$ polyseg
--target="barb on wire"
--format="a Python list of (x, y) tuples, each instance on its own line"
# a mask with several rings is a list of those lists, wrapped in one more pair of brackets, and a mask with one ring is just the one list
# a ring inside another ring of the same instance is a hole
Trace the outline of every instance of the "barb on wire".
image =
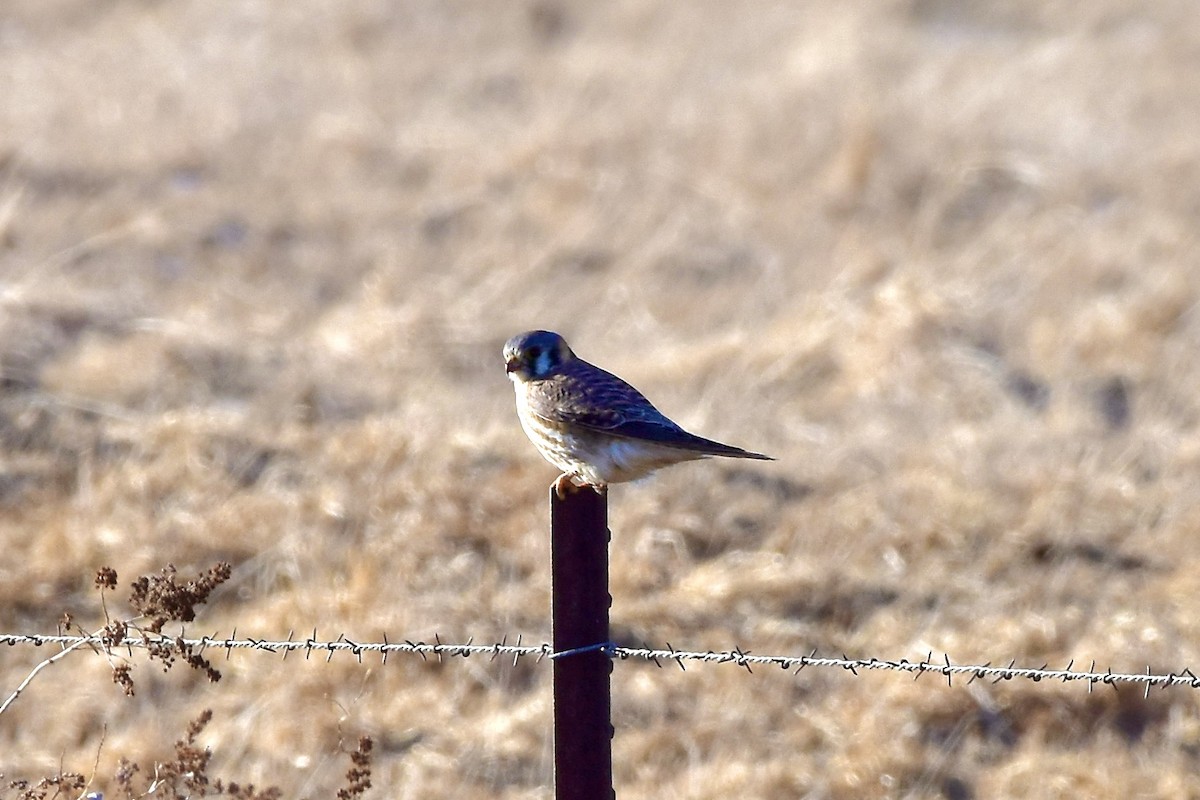
[[(819, 656), (814, 648), (807, 656), (758, 655), (741, 648), (723, 651), (691, 651), (678, 649), (669, 644), (663, 649), (625, 647), (607, 641), (556, 653), (548, 643), (524, 645), (520, 636), (515, 644), (509, 644), (507, 635), (500, 641), (488, 644), (443, 642), (438, 635), (433, 643), (412, 640), (372, 642), (358, 642), (341, 635), (335, 640), (319, 641), (315, 629), (310, 637), (299, 641), (290, 632), (286, 640), (272, 641), (263, 639), (210, 636), (191, 638), (149, 634), (125, 639), (122, 646), (148, 648), (163, 640), (202, 651), (209, 647), (226, 650), (227, 657), (235, 650), (256, 650), (279, 654), (285, 659), (291, 651), (303, 651), (307, 659), (313, 652), (325, 652), (328, 661), (337, 652), (349, 652), (361, 662), (364, 654), (379, 653), (383, 662), (392, 653), (442, 657), (490, 656), (491, 661), (502, 655), (512, 656), (514, 665), (522, 657), (558, 659), (598, 651), (618, 660), (640, 659), (658, 664), (671, 660), (685, 670), (687, 662), (732, 664), (750, 671), (753, 666), (774, 666), (797, 673), (808, 666), (840, 668), (857, 676), (860, 671), (887, 670), (914, 674), (914, 679), (930, 673), (944, 676), (952, 687), (953, 676), (969, 676), (968, 684), (978, 679), (1077, 682), (1087, 682), (1090, 691), (1095, 685), (1143, 684), (1147, 693), (1151, 687), (1183, 686), (1200, 690), (1200, 677), (1187, 668), (1165, 674), (1153, 673), (1148, 666), (1144, 673), (1120, 673), (1108, 668), (1098, 672), (1094, 659), (1087, 670), (1075, 670), (1073, 659), (1063, 669), (1018, 667), (1014, 659), (1006, 666), (954, 664), (946, 653), (937, 661), (931, 651), (922, 661)], [(67, 652), (90, 644), (105, 649), (103, 635), (0, 634), (0, 645), (57, 645)]]

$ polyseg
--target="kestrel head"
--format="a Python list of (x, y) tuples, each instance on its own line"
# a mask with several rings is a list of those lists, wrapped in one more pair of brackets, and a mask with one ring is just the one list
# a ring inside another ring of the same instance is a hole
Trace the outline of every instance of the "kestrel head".
[(555, 332), (540, 330), (535, 330), (518, 334), (507, 341), (503, 351), (507, 374), (512, 380), (523, 382), (542, 379), (552, 376), (566, 363), (576, 357), (563, 338)]

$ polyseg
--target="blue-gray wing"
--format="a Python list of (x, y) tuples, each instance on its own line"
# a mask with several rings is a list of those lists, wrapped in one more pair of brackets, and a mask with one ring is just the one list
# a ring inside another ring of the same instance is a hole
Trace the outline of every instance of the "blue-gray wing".
[(691, 434), (662, 414), (636, 389), (618, 377), (580, 359), (573, 359), (552, 377), (533, 382), (526, 388), (530, 410), (550, 422), (570, 425), (609, 435), (656, 442), (671, 447), (697, 452), (735, 457), (768, 459), (768, 457)]

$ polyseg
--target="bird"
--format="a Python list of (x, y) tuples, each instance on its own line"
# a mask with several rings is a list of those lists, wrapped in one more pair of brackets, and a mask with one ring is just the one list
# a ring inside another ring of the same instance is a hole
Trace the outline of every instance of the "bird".
[(609, 484), (638, 480), (663, 467), (713, 456), (774, 461), (768, 456), (711, 440), (688, 432), (659, 411), (638, 390), (620, 378), (576, 356), (561, 334), (547, 330), (531, 330), (511, 337), (502, 348), (506, 372), (514, 384), (517, 413), (525, 433), (546, 460), (563, 472), (552, 486), (559, 499), (580, 488), (589, 487), (604, 496)]

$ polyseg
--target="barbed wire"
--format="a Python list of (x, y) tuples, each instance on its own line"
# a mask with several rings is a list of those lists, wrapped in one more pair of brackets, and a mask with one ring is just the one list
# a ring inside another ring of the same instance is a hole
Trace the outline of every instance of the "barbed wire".
[[(1087, 669), (1076, 670), (1074, 659), (1062, 669), (1016, 666), (1015, 658), (1007, 666), (954, 664), (946, 653), (936, 661), (931, 651), (922, 661), (820, 656), (815, 649), (806, 656), (761, 655), (739, 648), (724, 651), (676, 649), (669, 644), (662, 649), (621, 646), (609, 641), (555, 653), (549, 643), (525, 645), (519, 635), (513, 645), (506, 639), (488, 644), (442, 642), (438, 636), (431, 642), (409, 640), (373, 642), (357, 642), (343, 635), (333, 640), (319, 640), (315, 630), (311, 636), (298, 640), (291, 632), (285, 641), (237, 637), (236, 629), (229, 637), (203, 636), (199, 638), (149, 634), (126, 637), (118, 647), (143, 648), (167, 643), (204, 652), (211, 649), (226, 651), (227, 659), (233, 651), (247, 649), (287, 655), (302, 652), (307, 660), (315, 654), (325, 654), (327, 662), (338, 652), (351, 653), (361, 662), (364, 654), (378, 653), (385, 664), (390, 654), (411, 654), (427, 658), (489, 656), (493, 659), (512, 656), (514, 665), (522, 656), (553, 660), (597, 651), (617, 660), (641, 659), (661, 666), (663, 661), (673, 661), (686, 670), (686, 662), (732, 664), (752, 671), (753, 666), (772, 666), (797, 673), (807, 667), (837, 667), (857, 675), (860, 671), (887, 670), (914, 674), (914, 679), (930, 673), (944, 676), (951, 687), (954, 676), (969, 677), (968, 683), (987, 678), (996, 683), (1007, 680), (1086, 682), (1090, 691), (1098, 684), (1114, 686), (1120, 683), (1143, 684), (1147, 695), (1151, 687), (1183, 686), (1200, 690), (1200, 678), (1189, 669), (1164, 674), (1152, 672), (1148, 665), (1144, 674), (1115, 672), (1110, 667), (1098, 672), (1094, 659)], [(0, 645), (57, 645), (67, 650), (90, 646), (107, 648), (103, 635), (33, 634), (0, 634)]]

